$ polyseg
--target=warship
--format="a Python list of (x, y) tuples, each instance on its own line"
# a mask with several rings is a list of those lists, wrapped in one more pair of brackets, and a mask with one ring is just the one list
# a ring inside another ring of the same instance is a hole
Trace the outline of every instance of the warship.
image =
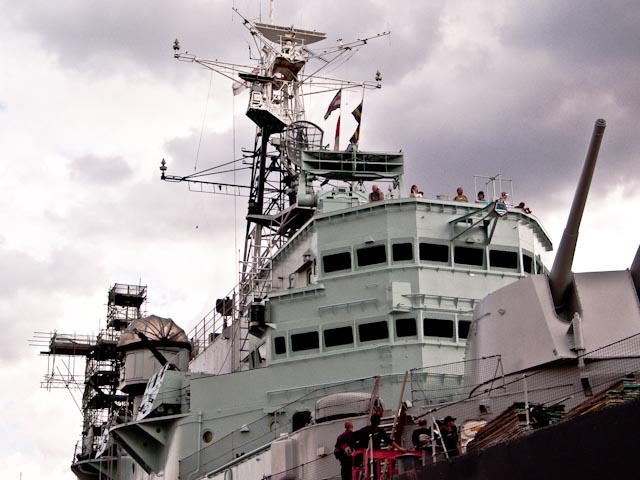
[[(533, 406), (576, 408), (640, 368), (640, 249), (629, 270), (573, 274), (571, 266), (581, 219), (606, 124), (597, 120), (566, 228), (552, 268), (547, 263), (553, 244), (537, 217), (506, 202), (501, 192), (513, 193), (511, 181), (498, 175), (474, 177), (476, 188), (488, 194), (484, 203), (409, 195), (404, 184), (404, 153), (361, 150), (358, 145), (363, 102), (352, 112), (358, 126), (345, 150), (339, 148), (339, 127), (330, 147), (321, 127), (306, 118), (304, 99), (310, 90), (335, 93), (324, 120), (340, 109), (342, 92), (381, 89), (381, 73), (371, 82), (353, 82), (323, 77), (323, 71), (382, 34), (322, 49), (314, 49), (326, 36), (319, 32), (242, 19), (260, 54), (256, 65), (242, 66), (183, 53), (176, 39), (173, 57), (230, 77), (235, 95), (248, 90), (247, 116), (257, 125), (254, 145), (237, 161), (251, 169), (247, 186), (214, 177), (215, 170), (183, 176), (169, 175), (170, 161), (161, 160), (161, 179), (168, 182), (188, 182), (198, 190), (247, 198), (245, 245), (237, 285), (216, 300), (212, 310), (188, 332), (166, 317), (146, 314), (147, 286), (115, 283), (108, 291), (107, 327), (95, 338), (57, 333), (39, 336), (48, 348), (43, 355), (84, 357), (82, 434), (70, 467), (78, 479), (341, 479), (340, 465), (334, 456), (334, 444), (346, 418), (357, 428), (366, 426), (375, 411), (396, 443), (412, 448), (410, 436), (419, 418), (428, 419), (433, 436), (429, 449), (402, 451), (366, 449), (367, 461), (353, 467), (352, 478), (400, 478), (406, 471), (450, 457), (437, 446), (438, 419), (451, 415), (458, 421), (462, 450), (473, 450), (492, 421), (521, 401), (526, 417), (522, 430), (532, 429)], [(317, 60), (320, 66), (310, 73), (307, 64)]]

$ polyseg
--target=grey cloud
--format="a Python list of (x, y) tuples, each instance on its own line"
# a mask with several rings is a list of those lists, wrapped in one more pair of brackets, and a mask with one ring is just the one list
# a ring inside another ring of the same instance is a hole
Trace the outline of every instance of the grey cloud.
[(72, 179), (91, 184), (108, 185), (115, 185), (131, 177), (132, 169), (121, 157), (103, 157), (90, 154), (73, 159), (69, 165), (69, 169)]
[(502, 29), (503, 38), (506, 44), (513, 44), (525, 49), (533, 49), (549, 52), (570, 63), (599, 62), (614, 64), (621, 60), (638, 55), (638, 46), (640, 42), (640, 32), (637, 27), (640, 20), (640, 4), (633, 1), (606, 2), (570, 0), (565, 2), (545, 1), (518, 5), (510, 11), (509, 21)]
[(28, 340), (32, 338), (34, 331), (49, 331), (54, 330), (57, 318), (62, 316), (64, 310), (72, 310), (70, 306), (64, 307), (61, 298), (82, 298), (93, 293), (104, 273), (93, 252), (84, 252), (77, 248), (54, 250), (48, 259), (41, 260), (22, 252), (0, 248), (0, 264), (4, 270), (0, 278), (0, 316), (3, 332), (0, 342), (0, 362), (10, 362), (20, 358), (33, 356), (36, 352), (25, 349)]
[[(229, 62), (249, 63), (247, 45), (255, 49), (250, 37), (243, 27), (241, 18), (233, 14), (229, 4), (218, 2), (201, 4), (196, 2), (180, 3), (167, 0), (131, 2), (121, 0), (88, 4), (82, 0), (66, 0), (61, 2), (13, 3), (7, 7), (15, 23), (29, 30), (40, 39), (43, 48), (54, 54), (60, 63), (68, 68), (105, 75), (120, 70), (123, 64), (130, 63), (140, 69), (160, 75), (185, 78), (187, 70), (175, 67), (171, 60), (173, 38), (178, 37), (184, 51), (190, 51), (204, 58), (215, 58)], [(354, 40), (392, 29), (392, 37), (376, 40), (378, 45), (387, 44), (403, 50), (402, 56), (398, 56), (392, 49), (364, 48), (352, 60), (350, 71), (362, 69), (372, 76), (383, 61), (389, 70), (400, 76), (409, 71), (437, 43), (439, 18), (444, 2), (413, 2), (400, 8), (388, 3), (370, 1), (347, 4), (335, 0), (318, 4), (305, 4), (289, 1), (276, 3), (276, 23), (284, 25), (294, 24), (300, 28), (313, 28), (327, 33), (327, 40), (311, 47), (321, 49), (332, 47), (337, 39)], [(255, 6), (246, 5), (249, 10), (240, 12), (251, 19), (267, 22), (266, 13), (260, 18)], [(236, 42), (228, 42), (229, 38), (236, 38)]]
[[(68, 231), (78, 242), (108, 244), (110, 240), (119, 245), (126, 241), (148, 245), (161, 241), (177, 240), (184, 241), (211, 241), (211, 235), (233, 234), (234, 198), (226, 196), (190, 192), (187, 183), (174, 184), (160, 181), (160, 158), (150, 158), (131, 167), (121, 157), (105, 158), (88, 155), (71, 162), (71, 177), (91, 180), (91, 195), (79, 197), (68, 213), (45, 209), (45, 218), (51, 229)], [(165, 146), (169, 175), (183, 176), (192, 173), (199, 141), (199, 132), (193, 132), (189, 136), (171, 139)], [(233, 150), (229, 133), (205, 135), (202, 140), (198, 170), (203, 170), (220, 163), (230, 162), (233, 158)], [(244, 170), (237, 175), (236, 183), (249, 184), (248, 171)], [(233, 172), (227, 172), (216, 180), (233, 183)], [(237, 202), (239, 213), (246, 211), (246, 199), (240, 198)]]
[(226, 45), (222, 40), (228, 37), (229, 32), (239, 26), (219, 19), (231, 18), (231, 9), (221, 3), (175, 2), (168, 0), (129, 2), (122, 0), (88, 3), (82, 0), (65, 0), (58, 2), (20, 2), (5, 6), (16, 24), (30, 31), (40, 39), (43, 48), (56, 55), (60, 63), (66, 67), (85, 71), (90, 70), (103, 74), (118, 70), (123, 63), (129, 62), (144, 70), (166, 73), (171, 60), (173, 42), (177, 35), (185, 45), (197, 45), (204, 49), (211, 45)]
[(513, 8), (509, 22), (500, 30), (503, 43), (521, 51), (524, 58), (540, 54), (544, 55), (550, 63), (548, 68), (558, 76), (566, 79), (566, 93), (588, 89), (595, 93), (607, 94), (624, 110), (622, 120), (631, 121), (640, 108), (640, 94), (637, 87), (638, 67), (640, 63), (640, 30), (636, 27), (640, 21), (640, 3), (627, 1), (619, 2), (582, 2), (573, 0), (568, 2), (547, 2), (537, 3), (535, 8)]
[[(17, 292), (30, 292), (39, 294), (53, 290), (60, 290), (68, 292), (80, 291), (92, 285), (95, 280), (96, 269), (99, 269), (99, 265), (95, 265), (95, 261), (90, 254), (84, 253), (79, 248), (54, 250), (49, 260), (39, 260), (25, 253), (13, 250), (0, 249), (0, 262), (3, 266), (3, 274), (0, 278), (0, 298), (9, 298)], [(88, 271), (84, 266), (93, 264), (92, 271)]]
[(318, 51), (336, 46), (336, 40), (340, 38), (347, 42), (376, 35), (385, 31), (392, 33), (388, 36), (370, 40), (367, 45), (359, 48), (340, 73), (350, 75), (354, 81), (373, 80), (376, 70), (380, 69), (383, 76), (383, 83), (393, 84), (412, 72), (423, 62), (427, 60), (440, 40), (439, 24), (444, 2), (412, 2), (400, 7), (390, 2), (360, 2), (344, 5), (344, 2), (330, 2), (332, 6), (326, 7), (338, 13), (329, 20), (325, 15), (318, 22), (318, 12), (314, 10), (304, 17), (305, 24), (300, 24), (304, 29), (306, 24), (314, 26), (327, 33), (327, 39), (318, 45)]
[[(384, 86), (373, 101), (365, 101), (362, 148), (368, 148), (367, 141), (383, 149), (404, 149), (408, 173), (433, 193), (449, 193), (460, 183), (471, 190), (471, 174), (501, 174), (513, 179), (519, 196), (528, 201), (550, 197), (555, 191), (570, 187), (579, 173), (594, 119), (602, 115), (610, 121), (593, 190), (599, 194), (621, 181), (631, 186), (637, 178), (637, 154), (640, 148), (635, 122), (640, 113), (640, 96), (635, 82), (638, 72), (637, 30), (634, 22), (640, 8), (630, 3), (610, 5), (599, 2), (529, 3), (509, 7), (504, 24), (489, 15), (500, 47), (495, 53), (472, 39), (455, 48), (443, 44), (441, 36), (444, 2), (408, 2), (399, 6), (385, 2), (354, 2), (346, 5), (334, 0), (320, 4), (303, 4), (290, 1), (276, 3), (276, 23), (326, 31), (328, 39), (317, 47), (331, 46), (339, 36), (346, 41), (391, 28), (392, 35), (361, 48), (346, 68), (330, 73), (335, 77), (344, 73), (354, 80), (369, 79), (378, 68), (383, 72)], [(184, 48), (215, 58), (242, 62), (247, 58), (246, 36), (237, 16), (233, 22), (230, 10), (218, 5), (177, 7), (169, 2), (86, 6), (82, 1), (66, 1), (67, 16), (60, 16), (57, 5), (39, 8), (20, 7), (21, 21), (43, 38), (43, 44), (78, 69), (102, 59), (115, 66), (123, 57), (159, 74), (171, 60), (161, 45), (179, 35)], [(119, 224), (135, 225), (134, 230), (159, 231), (162, 226), (172, 226), (172, 231), (189, 228), (196, 217), (164, 199), (156, 188), (141, 184), (128, 196), (129, 208), (118, 210)], [(196, 132), (191, 137), (166, 143), (170, 174), (184, 174), (193, 170)], [(231, 160), (232, 154), (222, 138), (201, 152), (198, 169)], [(442, 50), (449, 53), (446, 65), (434, 65), (432, 69), (449, 68), (457, 73), (449, 85), (435, 85), (436, 71), (425, 71), (423, 66)], [(86, 218), (97, 232), (110, 228), (107, 220)], [(252, 136), (249, 127), (238, 137), (241, 143)], [(159, 213), (140, 215), (144, 204)], [(254, 19), (256, 11), (243, 13)], [(77, 216), (90, 216), (78, 209)]]
[[(452, 62), (457, 62), (456, 77), (446, 88), (433, 84), (427, 73), (425, 78), (404, 78), (402, 85), (387, 85), (364, 114), (362, 139), (385, 139), (391, 149), (401, 147), (405, 153), (409, 175), (432, 193), (451, 193), (460, 182), (470, 189), (472, 174), (501, 174), (513, 179), (518, 196), (525, 200), (545, 199), (558, 190), (571, 189), (577, 180), (595, 119), (603, 115), (609, 122), (593, 187), (594, 194), (601, 195), (621, 181), (633, 186), (638, 180), (637, 157), (640, 147), (634, 119), (640, 115), (639, 95), (633, 79), (638, 75), (638, 50), (624, 47), (615, 52), (616, 61), (599, 63), (599, 55), (589, 56), (587, 48), (572, 57), (571, 44), (544, 49), (544, 56), (538, 53), (535, 38), (544, 38), (545, 24), (534, 19), (528, 24), (529, 14), (543, 18), (554, 13), (540, 8), (530, 8), (524, 13), (516, 12), (516, 21), (508, 20), (514, 36), (524, 29), (522, 45), (503, 32), (499, 54), (471, 47), (467, 52), (452, 52)], [(571, 35), (572, 28), (588, 34), (589, 19), (583, 18), (554, 26), (557, 38)], [(614, 16), (608, 14), (601, 29), (615, 30), (617, 25)], [(635, 46), (634, 33), (628, 32), (618, 39)], [(438, 91), (445, 91), (445, 98), (438, 97)], [(450, 68), (454, 63), (441, 67)]]

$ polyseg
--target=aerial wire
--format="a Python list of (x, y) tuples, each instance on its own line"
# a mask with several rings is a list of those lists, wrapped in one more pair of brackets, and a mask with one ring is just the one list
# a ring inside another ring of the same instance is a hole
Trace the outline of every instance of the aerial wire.
[(194, 166), (194, 173), (197, 169), (197, 165), (201, 148), (203, 136), (206, 120), (210, 95), (212, 84), (213, 75), (214, 71), (211, 71), (206, 101), (204, 110), (199, 139)]
[[(233, 270), (234, 272), (238, 264), (238, 247), (237, 249), (238, 240), (237, 217), (238, 219), (237, 210), (237, 202), (238, 198), (236, 194), (234, 197), (234, 258)], [(232, 95), (232, 138), (233, 158), (236, 159), (236, 134), (235, 95)], [(236, 175), (236, 163), (234, 160), (233, 167), (233, 184), (237, 186)]]

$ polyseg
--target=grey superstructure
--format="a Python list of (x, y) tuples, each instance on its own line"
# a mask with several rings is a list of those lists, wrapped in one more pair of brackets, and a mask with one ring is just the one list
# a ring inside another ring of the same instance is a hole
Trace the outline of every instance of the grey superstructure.
[[(80, 479), (143, 479), (258, 478), (338, 478), (339, 466), (331, 454), (342, 418), (352, 417), (356, 427), (365, 425), (374, 401), (382, 404), (389, 417), (400, 411), (408, 420), (394, 421), (394, 431), (401, 438), (403, 426), (411, 424), (411, 416), (454, 413), (462, 420), (488, 420), (522, 395), (522, 389), (506, 387), (505, 379), (550, 364), (566, 369), (582, 355), (639, 332), (638, 281), (640, 260), (636, 259), (632, 271), (571, 275), (571, 259), (575, 245), (561, 248), (560, 263), (552, 270), (550, 290), (546, 260), (553, 245), (536, 217), (492, 198), (487, 204), (409, 197), (405, 190), (403, 153), (361, 151), (355, 142), (343, 151), (326, 146), (321, 128), (304, 120), (304, 67), (311, 54), (306, 46), (324, 38), (323, 33), (251, 22), (244, 24), (264, 45), (259, 71), (245, 71), (241, 76), (251, 92), (247, 114), (259, 127), (252, 160), (252, 182), (248, 189), (247, 237), (240, 281), (188, 335), (169, 320), (154, 316), (125, 319), (110, 347), (118, 380), (118, 406), (99, 430), (100, 442), (87, 435), (95, 426), (88, 420), (81, 451), (74, 460), (73, 471)], [(596, 388), (582, 361), (569, 387)], [(218, 70), (227, 66), (180, 53), (176, 42), (176, 58)], [(369, 201), (369, 189), (373, 183), (385, 186), (385, 200)], [(163, 159), (162, 178), (169, 181), (199, 181), (192, 177), (171, 176)], [(343, 88), (379, 88), (379, 77), (373, 83), (343, 84)], [(65, 354), (65, 342), (51, 342), (49, 354)], [(238, 186), (207, 182), (215, 189), (238, 192)], [(578, 218), (573, 215), (568, 236), (577, 237)], [(498, 398), (490, 387), (498, 378), (503, 382)], [(584, 192), (575, 196), (584, 204), (589, 181), (583, 179)], [(615, 323), (603, 324), (603, 316), (614, 316)], [(488, 179), (491, 190), (500, 177)], [(89, 356), (89, 349), (73, 353)]]

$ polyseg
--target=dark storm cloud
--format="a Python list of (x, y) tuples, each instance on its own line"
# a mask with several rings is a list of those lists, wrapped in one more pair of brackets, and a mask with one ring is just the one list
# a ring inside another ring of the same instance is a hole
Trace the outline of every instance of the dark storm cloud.
[[(372, 41), (356, 53), (348, 64), (326, 75), (356, 80), (371, 79), (378, 68), (383, 73), (383, 90), (366, 99), (363, 120), (363, 148), (368, 138), (381, 149), (404, 149), (409, 174), (429, 187), (429, 192), (451, 194), (460, 183), (469, 191), (473, 174), (501, 174), (514, 180), (515, 188), (524, 199), (546, 198), (573, 185), (581, 167), (595, 117), (606, 117), (610, 125), (607, 131), (594, 188), (600, 194), (618, 182), (637, 183), (637, 157), (640, 147), (635, 125), (640, 112), (640, 103), (636, 80), (639, 63), (637, 19), (639, 8), (632, 3), (577, 2), (508, 4), (504, 19), (487, 10), (479, 20), (487, 23), (500, 48), (493, 48), (471, 34), (455, 47), (444, 42), (446, 25), (459, 19), (446, 17), (446, 2), (360, 2), (346, 3), (333, 0), (321, 3), (276, 2), (276, 23), (327, 32), (327, 41), (311, 46), (315, 51), (333, 46), (338, 38), (348, 41), (391, 29), (392, 36)], [(151, 2), (88, 4), (79, 0), (35, 8), (20, 4), (19, 19), (42, 39), (43, 46), (58, 55), (61, 62), (81, 70), (104, 62), (113, 67), (123, 58), (159, 73), (172, 64), (167, 41), (179, 36), (184, 50), (196, 51), (205, 57), (247, 63), (247, 35), (237, 16), (232, 22), (231, 2), (197, 3)], [(172, 174), (188, 171), (188, 162), (176, 155), (168, 159)], [(214, 162), (198, 161), (201, 166), (227, 162), (232, 155), (214, 151), (210, 157)], [(236, 5), (248, 18), (258, 19), (256, 4)], [(438, 84), (439, 70), (454, 72), (445, 79), (447, 85)], [(178, 139), (167, 144), (168, 150), (181, 144)], [(168, 216), (181, 224), (176, 211)], [(266, 22), (266, 6), (261, 20)]]
[(42, 48), (54, 54), (65, 67), (85, 71), (89, 69), (102, 73), (116, 71), (123, 62), (133, 62), (142, 70), (161, 72), (169, 68), (173, 41), (177, 36), (186, 48), (199, 47), (203, 54), (211, 50), (214, 44), (219, 52), (231, 32), (242, 28), (238, 22), (232, 24), (230, 2), (180, 2), (168, 0), (146, 0), (131, 2), (120, 0), (105, 2), (87, 2), (83, 0), (64, 0), (57, 2), (12, 2), (9, 8), (17, 24), (36, 35), (40, 39)]
[[(520, 9), (514, 9), (512, 17), (500, 32), (504, 43), (518, 49), (526, 56), (543, 51), (550, 61), (549, 70), (565, 80), (558, 90), (558, 99), (575, 97), (581, 91), (586, 97), (607, 96), (619, 109), (610, 120), (619, 122), (615, 127), (628, 138), (638, 137), (635, 126), (640, 110), (640, 92), (637, 87), (638, 71), (640, 63), (640, 29), (636, 28), (640, 20), (640, 5), (636, 2), (588, 2), (571, 1), (567, 2), (544, 2), (534, 9), (524, 12)], [(618, 149), (616, 157), (625, 154)]]
[[(300, 14), (301, 19), (300, 27), (312, 26), (327, 34), (326, 40), (311, 47), (312, 51), (322, 51), (336, 46), (339, 38), (345, 43), (373, 36), (385, 32), (391, 32), (390, 35), (369, 40), (367, 44), (343, 55), (343, 59), (350, 58), (345, 66), (329, 76), (357, 81), (373, 81), (376, 70), (381, 70), (384, 83), (392, 84), (398, 82), (428, 58), (440, 39), (439, 24), (444, 2), (411, 2), (399, 7), (387, 2), (361, 2), (347, 3), (334, 1), (321, 4), (323, 11), (335, 12), (334, 16), (322, 16), (317, 4), (314, 9), (301, 9)], [(314, 69), (309, 67), (308, 72)]]
[[(640, 61), (638, 49), (628, 47), (638, 44), (636, 31), (630, 29), (628, 19), (621, 20), (621, 31), (611, 34), (604, 49), (590, 49), (585, 44), (592, 24), (599, 23), (594, 35), (617, 31), (619, 17), (614, 14), (600, 15), (584, 6), (580, 15), (571, 17), (571, 8), (529, 5), (514, 7), (515, 21), (508, 15), (504, 26), (495, 25), (499, 49), (487, 49), (469, 42), (455, 48), (440, 45), (434, 46), (449, 54), (440, 56), (442, 65), (432, 65), (433, 71), (419, 71), (404, 78), (402, 84), (386, 83), (378, 97), (370, 101), (363, 122), (363, 139), (386, 139), (387, 149), (403, 147), (410, 176), (432, 194), (442, 193), (451, 195), (457, 185), (462, 184), (467, 190), (472, 188), (472, 174), (492, 175), (499, 172), (513, 180), (519, 198), (543, 202), (566, 189), (573, 189), (581, 168), (595, 119), (602, 116), (609, 121), (593, 186), (595, 195), (602, 195), (619, 183), (624, 182), (631, 188), (638, 183), (637, 157), (640, 147), (635, 125), (640, 112), (636, 82)], [(445, 87), (437, 82), (439, 68), (455, 73)], [(619, 42), (623, 45), (605, 59), (603, 53)]]
[(564, 62), (586, 64), (593, 62), (611, 64), (616, 64), (638, 56), (638, 45), (640, 45), (640, 31), (637, 26), (640, 21), (640, 4), (634, 1), (601, 2), (593, 1), (568, 0), (563, 2), (547, 1), (535, 2), (535, 8), (531, 8), (532, 2), (527, 6), (512, 9), (509, 21), (502, 29), (503, 40), (507, 44), (517, 45), (519, 48), (551, 52)]

